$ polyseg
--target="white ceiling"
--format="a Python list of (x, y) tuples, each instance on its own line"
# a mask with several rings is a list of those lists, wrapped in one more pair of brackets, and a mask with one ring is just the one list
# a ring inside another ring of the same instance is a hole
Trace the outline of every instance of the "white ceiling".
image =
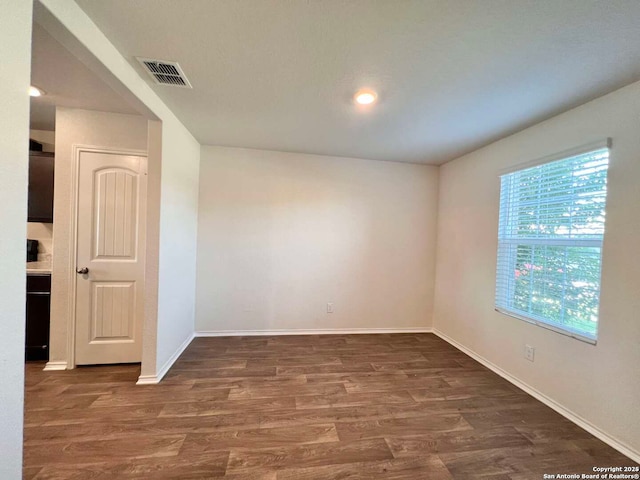
[[(640, 0), (278, 0), (76, 0), (143, 77), (148, 79), (133, 56), (178, 61), (193, 85), (193, 90), (151, 85), (201, 143), (388, 160), (439, 164), (640, 78)], [(350, 98), (359, 87), (371, 87), (379, 93), (379, 103), (372, 109), (355, 108)]]
[(59, 106), (128, 114), (139, 114), (132, 107), (59, 43), (50, 36), (42, 27), (34, 23), (33, 27), (32, 50), (32, 65), (31, 78), (32, 84), (37, 86), (46, 91), (46, 96), (31, 99), (31, 128), (41, 130), (55, 130), (55, 107)]

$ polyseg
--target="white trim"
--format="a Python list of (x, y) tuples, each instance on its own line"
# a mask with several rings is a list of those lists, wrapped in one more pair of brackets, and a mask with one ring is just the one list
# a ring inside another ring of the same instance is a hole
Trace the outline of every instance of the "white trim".
[(399, 328), (363, 328), (341, 329), (285, 329), (263, 330), (232, 330), (210, 331), (198, 331), (194, 333), (195, 337), (214, 337), (237, 336), (267, 336), (290, 335), (329, 335), (352, 334), (378, 334), (401, 333), (433, 333), (432, 327), (401, 327)]
[(498, 176), (502, 176), (507, 174), (545, 164), (558, 160), (574, 157), (583, 154), (593, 151), (605, 148), (612, 149), (612, 139), (608, 137), (603, 139), (569, 149), (537, 159), (522, 162), (500, 170), (498, 172)]
[(140, 375), (136, 383), (136, 385), (154, 385), (158, 384), (161, 380), (162, 379), (155, 375)]
[(158, 384), (184, 351), (190, 344), (196, 335), (192, 333), (165, 363), (158, 371), (155, 375), (140, 375), (136, 384), (139, 385), (147, 385)]
[(537, 238), (515, 237), (503, 237), (498, 239), (500, 244), (515, 245), (528, 245), (555, 246), (580, 247), (589, 247), (602, 248), (603, 238), (593, 239), (559, 238)]
[(577, 414), (568, 409), (535, 388), (520, 380), (485, 358), (454, 340), (447, 335), (435, 328), (434, 327), (433, 333), (442, 339), (491, 370), (495, 373), (526, 392), (558, 413), (596, 437), (632, 460), (637, 463), (640, 463), (640, 453), (625, 443), (606, 433), (599, 428)]
[(541, 318), (537, 318), (532, 314), (525, 314), (503, 307), (496, 306), (494, 310), (499, 313), (525, 322), (554, 332), (560, 334), (567, 336), (591, 345), (597, 345), (597, 338), (593, 338), (573, 331), (568, 328), (563, 328), (562, 326), (554, 324)]
[(43, 369), (43, 371), (62, 371), (67, 369), (67, 362), (65, 361), (48, 361)]
[[(90, 145), (77, 144), (73, 144), (72, 149), (71, 175), (72, 195), (72, 200), (70, 208), (70, 228), (68, 269), (69, 279), (68, 302), (67, 339), (67, 368), (73, 369), (76, 365), (75, 360), (75, 338), (76, 316), (76, 300), (77, 278), (76, 268), (77, 258), (77, 219), (79, 188), (78, 177), (80, 157), (82, 152), (89, 152), (122, 155), (130, 155), (143, 157), (147, 158), (147, 152), (142, 150), (114, 148)], [(144, 170), (148, 169), (145, 164)], [(144, 319), (139, 319), (139, 321), (144, 321)]]

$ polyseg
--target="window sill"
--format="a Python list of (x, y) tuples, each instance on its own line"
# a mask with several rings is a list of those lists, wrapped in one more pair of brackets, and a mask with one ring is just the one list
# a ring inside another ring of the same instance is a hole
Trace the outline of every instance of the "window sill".
[(530, 317), (514, 312), (510, 310), (498, 307), (495, 307), (495, 311), (502, 314), (512, 317), (543, 328), (575, 339), (595, 346), (597, 343), (597, 339), (559, 328), (552, 325)]

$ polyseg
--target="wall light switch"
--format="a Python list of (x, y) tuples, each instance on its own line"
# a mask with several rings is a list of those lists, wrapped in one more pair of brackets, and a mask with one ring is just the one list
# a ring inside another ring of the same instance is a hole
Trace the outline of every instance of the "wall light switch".
[(332, 303), (327, 303), (327, 313), (333, 313), (334, 311), (334, 304)]

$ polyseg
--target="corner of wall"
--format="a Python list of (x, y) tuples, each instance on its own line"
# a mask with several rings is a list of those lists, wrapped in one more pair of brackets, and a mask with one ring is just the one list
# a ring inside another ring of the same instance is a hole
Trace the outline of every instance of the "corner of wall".
[(3, 68), (0, 101), (3, 114), (0, 118), (0, 196), (2, 233), (0, 237), (0, 316), (0, 394), (0, 430), (2, 434), (0, 438), (0, 479), (22, 479), (24, 387), (25, 304), (25, 239), (27, 228), (28, 141), (29, 123), (29, 102), (28, 89), (30, 82), (32, 11), (32, 1), (0, 0), (0, 57), (7, 68)]
[(441, 209), (440, 211), (442, 188), (441, 190), (442, 180), (443, 164), (437, 166), (437, 197), (436, 206), (435, 245), (433, 254), (434, 258), (433, 287), (433, 299), (431, 317), (431, 323), (430, 327), (435, 330), (438, 326), (437, 315), (437, 307), (438, 297), (437, 292), (438, 286), (439, 260), (439, 253), (441, 246), (442, 238), (440, 230), (441, 224)]

